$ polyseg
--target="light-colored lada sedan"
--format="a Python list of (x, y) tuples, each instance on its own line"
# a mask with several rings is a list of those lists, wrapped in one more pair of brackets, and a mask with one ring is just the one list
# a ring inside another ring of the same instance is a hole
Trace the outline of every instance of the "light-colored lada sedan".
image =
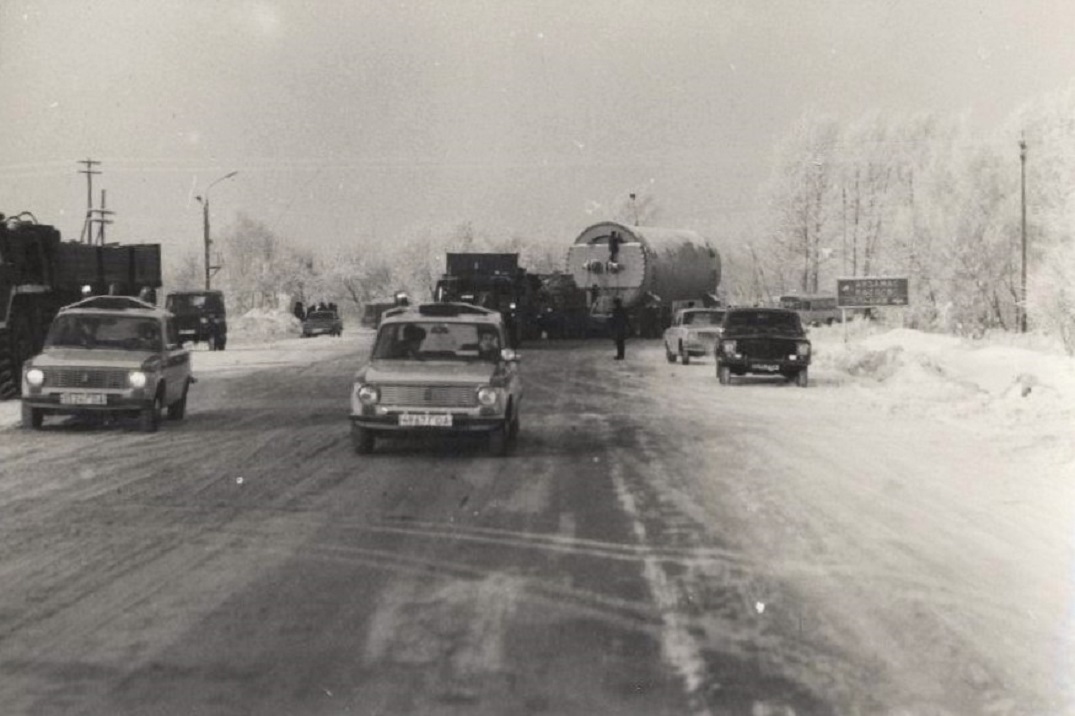
[(40, 429), (46, 416), (69, 414), (127, 414), (137, 417), (143, 432), (156, 432), (165, 409), (169, 419), (178, 420), (184, 417), (189, 386), (194, 382), (189, 351), (183, 347), (171, 313), (135, 299), (119, 296), (98, 296), (61, 309), (52, 322), (41, 353), (24, 363), (22, 374), (22, 421), (25, 428)]
[(487, 433), (491, 454), (504, 455), (518, 434), (523, 393), (519, 372), (519, 356), (508, 345), (500, 313), (460, 303), (434, 303), (392, 309), (384, 314), (369, 359), (356, 374), (351, 395), (351, 432), (355, 451), (361, 454), (372, 452), (377, 438), (408, 433)]

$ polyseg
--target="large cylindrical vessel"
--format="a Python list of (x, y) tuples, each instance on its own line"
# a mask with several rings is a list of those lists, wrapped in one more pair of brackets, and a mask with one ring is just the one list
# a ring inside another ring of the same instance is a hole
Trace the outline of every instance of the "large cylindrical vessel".
[(721, 263), (719, 253), (699, 234), (691, 230), (628, 226), (613, 222), (602, 222), (586, 228), (575, 240), (568, 252), (567, 267), (578, 286), (587, 290), (592, 313), (598, 315), (610, 313), (613, 299), (619, 296), (627, 310), (636, 310), (644, 306), (669, 306), (673, 301), (703, 298), (716, 293), (721, 278)]

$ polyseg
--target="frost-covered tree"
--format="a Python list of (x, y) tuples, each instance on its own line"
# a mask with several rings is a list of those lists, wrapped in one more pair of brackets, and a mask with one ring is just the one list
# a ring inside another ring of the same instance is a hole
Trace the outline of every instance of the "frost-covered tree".
[(311, 252), (298, 250), (287, 241), (278, 236), (262, 223), (246, 215), (240, 215), (235, 226), (231, 228), (221, 240), (221, 270), (217, 282), (227, 293), (234, 312), (242, 313), (254, 308), (289, 309), (277, 304), (281, 295), (304, 296), (314, 277), (314, 259)]
[(836, 217), (832, 197), (836, 176), (835, 151), (840, 128), (836, 118), (808, 113), (799, 120), (789, 133), (777, 146), (772, 177), (766, 190), (771, 219), (771, 227), (766, 248), (771, 269), (778, 279), (782, 291), (792, 286), (805, 293), (819, 292), (822, 265), (832, 259), (831, 241), (836, 232)]
[(163, 283), (167, 291), (181, 291), (196, 290), (204, 288), (204, 267), (198, 253), (194, 251), (186, 251), (173, 258), (169, 257), (164, 263), (164, 270)]
[(1059, 336), (1070, 353), (1075, 354), (1075, 314), (1073, 296), (1075, 289), (1075, 81), (1065, 88), (1027, 103), (1013, 114), (1003, 133), (1011, 146), (1018, 137), (1026, 142), (1028, 275), (1027, 304), (1029, 323)]

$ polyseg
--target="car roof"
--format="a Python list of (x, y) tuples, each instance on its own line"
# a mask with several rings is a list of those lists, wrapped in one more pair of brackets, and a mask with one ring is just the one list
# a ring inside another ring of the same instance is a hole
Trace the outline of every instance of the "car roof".
[(388, 310), (383, 315), (381, 324), (406, 323), (434, 320), (445, 322), (468, 323), (487, 323), (491, 325), (498, 325), (502, 323), (502, 318), (499, 312), (465, 303), (443, 302), (445, 303), (428, 303), (409, 306), (403, 306)]
[(68, 314), (96, 314), (127, 315), (157, 318), (172, 317), (171, 312), (135, 298), (126, 296), (109, 296), (93, 296), (61, 308), (59, 313)]

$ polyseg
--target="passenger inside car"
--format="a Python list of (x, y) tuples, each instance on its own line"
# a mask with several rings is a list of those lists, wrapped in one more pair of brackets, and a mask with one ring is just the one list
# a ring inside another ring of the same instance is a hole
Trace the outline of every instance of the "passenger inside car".
[(495, 361), (499, 359), (500, 353), (499, 337), (493, 331), (484, 331), (479, 334), (478, 352), (480, 357), (484, 360)]
[(161, 336), (158, 324), (154, 321), (143, 321), (139, 323), (138, 332), (138, 348), (151, 351), (159, 350), (161, 342)]

